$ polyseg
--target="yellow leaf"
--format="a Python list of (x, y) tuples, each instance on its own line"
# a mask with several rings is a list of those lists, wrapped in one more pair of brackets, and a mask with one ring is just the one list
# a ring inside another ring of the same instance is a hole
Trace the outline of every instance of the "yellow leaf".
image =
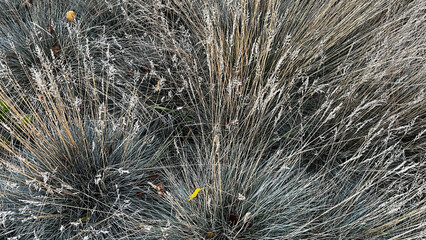
[(196, 197), (198, 193), (201, 189), (202, 188), (197, 188), (188, 200), (189, 201)]
[(73, 11), (68, 11), (66, 14), (66, 18), (70, 21), (74, 21), (75, 16), (75, 12)]
[(87, 216), (81, 218), (79, 219), (83, 222), (87, 222), (91, 216), (90, 212)]
[(155, 91), (159, 91), (159, 90), (161, 86), (159, 81), (156, 86), (156, 87)]

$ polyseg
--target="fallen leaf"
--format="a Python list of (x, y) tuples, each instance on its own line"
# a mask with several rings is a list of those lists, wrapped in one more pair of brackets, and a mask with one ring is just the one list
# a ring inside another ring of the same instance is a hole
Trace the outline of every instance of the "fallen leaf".
[(32, 0), (26, 0), (22, 2), (22, 7), (29, 7), (32, 2)]
[(163, 188), (163, 184), (161, 183), (159, 183), (155, 185), (156, 190), (158, 191), (165, 190)]
[(230, 217), (230, 223), (231, 221), (232, 225), (236, 225), (238, 223), (239, 219), (239, 217), (235, 215), (231, 214)]
[(161, 196), (165, 195), (164, 194), (164, 190), (163, 185), (162, 183), (158, 183), (156, 186), (157, 193)]
[(46, 27), (49, 33), (53, 34), (54, 32), (54, 30), (52, 26), (51, 25), (47, 25), (47, 27)]
[(152, 184), (154, 183), (148, 182), (147, 181), (148, 184), (156, 190), (157, 190), (157, 193), (161, 196), (163, 196), (165, 191), (162, 183), (158, 183), (157, 185)]
[(52, 48), (53, 53), (56, 54), (60, 51), (60, 46), (58, 45), (53, 45)]
[(206, 237), (207, 238), (211, 238), (215, 237), (215, 234), (212, 232), (207, 232)]
[(80, 218), (81, 222), (83, 222), (83, 223), (88, 221), (90, 219), (91, 215), (90, 212), (87, 216)]
[(197, 196), (198, 192), (202, 189), (201, 188), (197, 188), (188, 200), (189, 201), (190, 201)]
[(136, 193), (138, 197), (142, 198), (142, 193), (143, 192), (139, 191)]
[(140, 70), (144, 73), (148, 73), (149, 71), (149, 67), (146, 65), (142, 65), (140, 68)]
[(76, 15), (74, 11), (68, 11), (66, 14), (66, 18), (70, 21), (74, 21), (75, 17), (75, 15)]

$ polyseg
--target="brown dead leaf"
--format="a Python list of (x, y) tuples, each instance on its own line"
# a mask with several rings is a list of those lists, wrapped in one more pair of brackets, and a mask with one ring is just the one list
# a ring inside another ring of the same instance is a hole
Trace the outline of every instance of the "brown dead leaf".
[(143, 195), (141, 191), (139, 191), (136, 193), (138, 197), (142, 198), (142, 194)]
[(47, 30), (50, 34), (54, 34), (54, 30), (52, 26), (51, 25), (47, 25), (46, 30), (47, 28)]
[(56, 54), (57, 54), (60, 50), (61, 49), (59, 45), (53, 45), (52, 48), (53, 53)]
[(239, 221), (239, 217), (235, 215), (231, 214), (229, 219), (232, 225), (237, 225), (238, 221)]
[(142, 72), (143, 73), (148, 73), (150, 70), (148, 66), (146, 65), (142, 65), (140, 68), (140, 69)]
[(32, 2), (32, 0), (26, 0), (22, 2), (22, 7), (29, 7)]
[(157, 174), (153, 174), (153, 175), (148, 176), (148, 178), (156, 178), (160, 175)]
[(165, 195), (164, 194), (164, 190), (163, 185), (162, 183), (158, 183), (156, 186), (157, 193), (161, 196)]
[(215, 237), (215, 234), (214, 233), (209, 231), (208, 233), (207, 231), (206, 238), (211, 238)]

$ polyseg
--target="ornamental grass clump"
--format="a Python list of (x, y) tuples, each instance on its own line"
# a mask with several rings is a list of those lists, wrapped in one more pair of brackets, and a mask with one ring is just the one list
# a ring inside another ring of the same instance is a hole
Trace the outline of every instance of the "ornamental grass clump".
[[(111, 118), (106, 104), (98, 104), (99, 111), (91, 115), (84, 115), (82, 111), (66, 105), (57, 91), (55, 97), (49, 95), (49, 104), (43, 105), (44, 114), (38, 114), (41, 110), (32, 112), (34, 119), (21, 125), (11, 125), (11, 121), (2, 122), (3, 127), (9, 130), (11, 137), (20, 144), (2, 143), (1, 178), (0, 192), (2, 224), (0, 228), (0, 235), (5, 238), (34, 239), (70, 239), (75, 238), (94, 239), (136, 238), (142, 234), (149, 234), (149, 239), (157, 239), (162, 236), (161, 226), (167, 226), (167, 217), (170, 207), (162, 201), (162, 196), (150, 186), (151, 181), (157, 184), (162, 182), (162, 176), (159, 172), (161, 151), (170, 132), (160, 120), (132, 119), (131, 114), (123, 115), (121, 119)], [(11, 106), (11, 110), (17, 116), (23, 115), (20, 108)], [(8, 97), (1, 95), (4, 100)]]
[(155, 156), (162, 143), (155, 131), (149, 130), (152, 126), (129, 129), (124, 129), (107, 124), (101, 134), (97, 132), (99, 126), (89, 121), (84, 121), (83, 125), (69, 123), (69, 129), (65, 128), (59, 134), (53, 130), (50, 136), (39, 139), (20, 155), (1, 163), (7, 168), (2, 170), (2, 221), (1, 232), (4, 237), (18, 236), (22, 239), (38, 239), (102, 238), (133, 238), (145, 234), (156, 234), (149, 231), (160, 233), (159, 227), (168, 222), (160, 217), (167, 214), (169, 208), (157, 193), (151, 189), (148, 182), (160, 182), (161, 176), (155, 174), (158, 172)]
[[(403, 236), (414, 238), (422, 234), (425, 202), (423, 186), (426, 166), (424, 162), (415, 164), (405, 163), (395, 167), (395, 159), (379, 156), (371, 157), (374, 165), (367, 161), (356, 165), (336, 166), (332, 168), (322, 168), (318, 171), (313, 172), (300, 161), (297, 152), (282, 148), (272, 153), (265, 153), (266, 145), (257, 144), (255, 148), (247, 149), (248, 142), (236, 139), (229, 141), (224, 137), (211, 136), (212, 145), (202, 144), (182, 144), (186, 147), (177, 148), (175, 157), (181, 160), (181, 165), (173, 168), (165, 168), (166, 183), (169, 187), (165, 199), (171, 207), (172, 217), (167, 239), (313, 239), (387, 239)], [(399, 157), (403, 156), (395, 150), (388, 153)], [(209, 142), (207, 137), (194, 142)]]
[(189, 86), (187, 102), (189, 115), (194, 117), (196, 122), (217, 134), (226, 131), (232, 131), (232, 127), (239, 124), (241, 137), (255, 136), (266, 132), (272, 148), (287, 145), (287, 149), (298, 148), (307, 166), (314, 170), (324, 165), (339, 164), (368, 152), (367, 148), (390, 146), (397, 143), (416, 151), (424, 138), (425, 114), (424, 80), (425, 74), (423, 51), (425, 44), (423, 31), (417, 31), (424, 28), (424, 7), (420, 1), (387, 1), (354, 3), (342, 2), (336, 3), (325, 1), (306, 2), (292, 1), (209, 1), (205, 2), (193, 1), (169, 6), (177, 11), (181, 9), (183, 22), (201, 22), (200, 26), (191, 28), (194, 37), (204, 49), (205, 56), (201, 55), (197, 59), (204, 68), (197, 77), (188, 79)]
[[(196, 239), (203, 238), (226, 239), (413, 239), (424, 235), (425, 195), (423, 186), (425, 173), (425, 100), (424, 89), (426, 73), (424, 57), (425, 37), (421, 29), (425, 30), (424, 5), (422, 1), (337, 2), (323, 1), (232, 1), (182, 2), (174, 1), (168, 7), (183, 12), (180, 16), (187, 23), (202, 23), (190, 29), (204, 50), (198, 59), (203, 69), (197, 77), (188, 79), (188, 111), (197, 125), (192, 127), (194, 134), (175, 145), (177, 162), (184, 162), (180, 170), (172, 167), (167, 175), (171, 186), (169, 200), (176, 212), (176, 223), (170, 226), (186, 231), (171, 231), (170, 239)], [(292, 174), (297, 175), (288, 186), (282, 186)], [(253, 203), (238, 201), (239, 194)], [(254, 219), (249, 229), (249, 217), (244, 221), (246, 214)], [(198, 196), (186, 200), (199, 188)], [(253, 194), (257, 190), (264, 194)]]

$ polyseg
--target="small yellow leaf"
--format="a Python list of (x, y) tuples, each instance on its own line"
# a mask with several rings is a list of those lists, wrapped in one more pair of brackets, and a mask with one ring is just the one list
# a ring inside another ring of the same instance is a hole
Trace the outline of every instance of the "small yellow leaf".
[(201, 189), (202, 188), (197, 188), (188, 200), (189, 201), (196, 197), (198, 193)]
[(74, 21), (75, 16), (75, 12), (73, 11), (68, 11), (66, 14), (66, 18), (70, 21)]
[(83, 222), (83, 223), (88, 221), (91, 216), (90, 212), (87, 216), (80, 218), (81, 222)]
[(155, 89), (156, 92), (159, 91), (160, 87), (161, 87), (160, 82), (158, 82)]

